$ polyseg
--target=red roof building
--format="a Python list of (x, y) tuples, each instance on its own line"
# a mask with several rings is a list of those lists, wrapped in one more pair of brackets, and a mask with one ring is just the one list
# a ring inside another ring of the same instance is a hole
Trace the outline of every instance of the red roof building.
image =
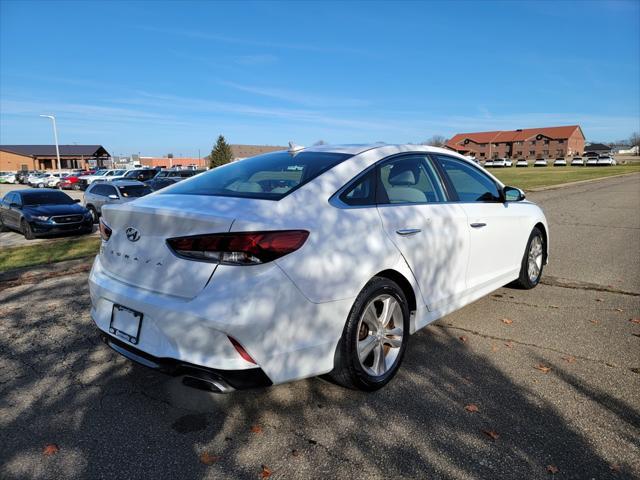
[(579, 125), (567, 126), (521, 129), (506, 131), (494, 131), (456, 134), (446, 143), (445, 147), (465, 155), (474, 156), (479, 159), (500, 158), (504, 157), (518, 159), (554, 158), (577, 155), (581, 155), (584, 151), (585, 137)]

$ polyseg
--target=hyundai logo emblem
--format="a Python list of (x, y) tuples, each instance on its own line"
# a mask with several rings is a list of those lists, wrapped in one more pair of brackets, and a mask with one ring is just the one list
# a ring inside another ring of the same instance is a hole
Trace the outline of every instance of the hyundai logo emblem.
[(131, 227), (128, 227), (125, 232), (128, 240), (132, 242), (137, 242), (140, 238), (140, 234), (135, 228)]

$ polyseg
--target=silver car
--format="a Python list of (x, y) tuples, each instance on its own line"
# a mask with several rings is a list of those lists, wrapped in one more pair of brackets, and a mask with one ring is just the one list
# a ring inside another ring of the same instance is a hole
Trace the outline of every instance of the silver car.
[(109, 204), (116, 204), (125, 203), (146, 195), (152, 192), (151, 188), (143, 183), (138, 181), (124, 180), (115, 180), (111, 182), (95, 182), (90, 185), (84, 193), (83, 204), (91, 213), (94, 223), (97, 223), (101, 213), (102, 206)]

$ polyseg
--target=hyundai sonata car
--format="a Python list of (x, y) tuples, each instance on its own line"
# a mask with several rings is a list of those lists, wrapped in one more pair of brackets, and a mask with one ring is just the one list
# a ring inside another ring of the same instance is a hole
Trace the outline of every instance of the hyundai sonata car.
[(272, 385), (327, 373), (347, 388), (376, 390), (394, 378), (408, 347), (408, 337), (432, 322), (511, 282), (527, 289), (537, 286), (548, 258), (549, 232), (544, 213), (517, 188), (505, 186), (481, 167), (454, 152), (430, 146), (377, 144), (368, 146), (322, 146), (269, 153), (219, 167), (126, 204), (103, 206), (100, 222), (101, 246), (90, 273), (91, 315), (108, 346), (133, 361), (182, 378), (186, 385), (218, 392)]

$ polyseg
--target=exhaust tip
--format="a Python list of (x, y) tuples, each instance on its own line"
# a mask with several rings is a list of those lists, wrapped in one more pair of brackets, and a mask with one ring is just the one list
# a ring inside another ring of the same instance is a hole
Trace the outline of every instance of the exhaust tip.
[(230, 386), (221, 381), (208, 380), (200, 378), (188, 376), (182, 378), (182, 383), (186, 386), (197, 389), (210, 392), (217, 393), (228, 393), (235, 390)]

